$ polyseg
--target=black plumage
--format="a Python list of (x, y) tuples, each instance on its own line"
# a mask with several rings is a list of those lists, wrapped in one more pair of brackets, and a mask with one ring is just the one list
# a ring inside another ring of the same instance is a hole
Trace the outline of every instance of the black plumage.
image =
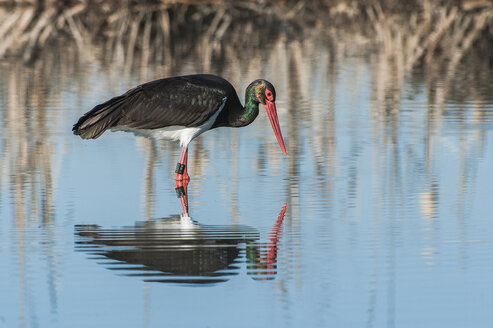
[(135, 129), (156, 129), (171, 126), (198, 127), (208, 120), (221, 106), (224, 98), (227, 98), (223, 114), (217, 118), (214, 127), (221, 126), (229, 126), (230, 118), (234, 118), (236, 112), (240, 112), (243, 108), (233, 87), (228, 81), (217, 76), (203, 74), (161, 79), (140, 85), (95, 107), (90, 111), (83, 115), (73, 127), (73, 132), (85, 139), (96, 139), (108, 129), (116, 127), (123, 127)]
[(201, 74), (167, 78), (149, 82), (136, 87), (95, 107), (81, 117), (73, 127), (73, 133), (84, 139), (96, 139), (109, 129), (129, 131), (157, 139), (163, 139), (179, 141), (182, 147), (182, 152), (175, 172), (177, 181), (190, 180), (187, 171), (188, 144), (195, 138), (206, 131), (220, 126), (233, 127), (241, 127), (250, 124), (258, 116), (260, 103), (264, 105), (275, 134), (282, 151), (286, 154), (284, 143), (279, 125), (275, 103), (275, 89), (270, 82), (260, 79), (253, 81), (247, 88), (245, 94), (245, 107), (241, 105), (235, 90), (228, 81), (218, 76)]

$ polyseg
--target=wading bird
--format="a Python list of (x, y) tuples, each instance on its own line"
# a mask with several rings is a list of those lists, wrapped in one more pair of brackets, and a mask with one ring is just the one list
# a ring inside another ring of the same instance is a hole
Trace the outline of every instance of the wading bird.
[(196, 137), (208, 130), (219, 127), (243, 127), (253, 122), (259, 113), (259, 104), (264, 105), (276, 137), (282, 151), (286, 156), (286, 151), (277, 115), (275, 103), (276, 95), (274, 87), (270, 82), (262, 79), (255, 80), (246, 88), (245, 103), (243, 107), (233, 87), (226, 79), (212, 75), (191, 75), (167, 78), (149, 82), (136, 87), (95, 107), (81, 117), (73, 127), (73, 133), (84, 139), (96, 139), (109, 129), (113, 131), (127, 131), (158, 140), (163, 140), (179, 141), (182, 148), (181, 156), (175, 171), (175, 177), (177, 181), (189, 181), (187, 169), (188, 144)]

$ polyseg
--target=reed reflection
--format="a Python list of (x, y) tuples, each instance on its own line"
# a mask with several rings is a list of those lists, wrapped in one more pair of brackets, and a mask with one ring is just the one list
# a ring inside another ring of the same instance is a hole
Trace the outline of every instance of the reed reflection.
[[(242, 257), (246, 257), (248, 273), (254, 275), (256, 279), (272, 279), (277, 272), (276, 265), (279, 241), (286, 208), (285, 203), (271, 230), (268, 242), (260, 242), (260, 234), (255, 228), (241, 225), (202, 225), (186, 214), (178, 215), (136, 223), (134, 226), (111, 229), (104, 229), (97, 225), (79, 225), (75, 227), (76, 237), (76, 249), (90, 254), (93, 259), (105, 260), (102, 264), (111, 270), (122, 272), (123, 275), (139, 277), (146, 281), (155, 282), (198, 285), (218, 283), (228, 281), (230, 276), (237, 275), (241, 267)], [(189, 209), (182, 196), (180, 201), (184, 208)], [(186, 186), (180, 186), (181, 192), (186, 193)]]
[[(51, 311), (57, 313), (59, 285), (66, 259), (66, 249), (58, 246), (63, 230), (54, 228), (64, 220), (64, 197), (58, 193), (60, 164), (70, 162), (70, 125), (83, 106), (67, 106), (62, 96), (71, 85), (74, 99), (89, 99), (94, 92), (94, 72), (84, 70), (88, 57), (99, 72), (95, 76), (114, 90), (159, 77), (206, 71), (230, 77), (236, 88), (260, 74), (284, 84), (279, 90), (287, 101), (279, 110), (289, 124), (286, 193), (289, 205), (289, 233), (284, 236), (283, 258), (288, 258), (285, 285), (296, 289), (310, 280), (300, 279), (308, 269), (302, 263), (307, 240), (317, 242), (325, 256), (321, 261), (324, 277), (334, 277), (337, 268), (338, 236), (350, 240), (344, 246), (360, 245), (366, 235), (379, 246), (371, 248), (372, 269), (369, 296), (369, 327), (387, 289), (390, 301), (389, 313), (400, 307), (393, 304), (399, 289), (395, 261), (402, 261), (395, 252), (407, 231), (415, 223), (421, 227), (420, 254), (427, 264), (436, 266), (443, 254), (443, 229), (458, 224), (461, 251), (456, 261), (471, 266), (464, 259), (470, 250), (467, 241), (471, 239), (471, 208), (477, 205), (477, 186), (482, 179), (481, 161), (488, 153), (487, 138), (493, 126), (491, 79), (491, 25), (493, 18), (491, 6), (468, 12), (449, 6), (430, 8), (431, 2), (424, 1), (426, 8), (413, 12), (387, 11), (374, 5), (340, 6), (330, 11), (317, 10), (308, 18), (287, 5), (270, 21), (262, 17), (251, 21), (231, 3), (218, 10), (213, 4), (196, 7), (179, 4), (160, 7), (122, 8), (116, 15), (98, 15), (99, 23), (91, 23), (90, 7), (85, 4), (58, 11), (20, 7), (0, 10), (0, 56), (2, 60), (0, 79), (1, 127), (2, 213), (8, 213), (11, 206), (13, 216), (1, 219), (13, 230), (8, 235), (13, 244), (2, 249), (12, 251), (16, 260), (13, 276), (19, 278), (18, 293), (23, 317), (36, 317), (36, 290), (34, 274), (42, 273), (49, 294)], [(105, 258), (110, 268), (134, 267), (124, 273), (141, 275), (145, 279), (197, 279), (165, 273), (166, 264), (152, 270), (152, 258), (136, 260), (136, 254), (149, 254), (153, 246), (144, 244), (170, 227), (180, 227), (178, 238), (203, 251), (207, 242), (216, 243), (214, 238), (198, 238), (203, 232), (224, 229), (232, 236), (217, 252), (227, 259), (205, 271), (217, 270), (215, 280), (224, 271), (238, 273), (237, 266), (243, 256), (255, 278), (273, 269), (267, 258), (279, 251), (274, 237), (271, 247), (261, 241), (259, 233), (251, 228), (236, 231), (231, 227), (206, 226), (177, 216), (151, 220), (154, 198), (149, 196), (157, 183), (150, 160), (145, 179), (146, 221), (132, 227), (106, 230), (97, 226), (77, 226), (78, 249)], [(191, 154), (203, 158), (193, 160), (195, 174), (199, 176), (216, 161), (203, 161), (219, 146), (198, 139)], [(360, 106), (346, 103), (348, 93), (339, 86), (360, 86), (368, 77), (371, 88), (356, 96), (372, 103), (369, 115)], [(166, 154), (148, 154), (173, 167), (175, 157), (170, 146), (151, 147)], [(301, 225), (300, 218), (313, 209), (330, 219)], [(257, 161), (269, 167), (276, 159), (261, 151)], [(332, 284), (340, 281), (329, 280), (325, 296), (334, 305)], [(401, 218), (417, 219), (412, 215), (416, 205), (421, 218), (405, 226)], [(238, 172), (237, 148), (231, 154), (232, 172)], [(443, 210), (452, 206), (456, 220), (445, 220)], [(310, 225), (323, 233), (313, 239), (306, 234)], [(348, 60), (353, 71), (349, 82), (343, 78)], [(357, 119), (350, 122), (350, 133), (345, 132), (347, 112)], [(319, 27), (302, 28), (307, 21), (319, 21)], [(31, 248), (32, 243), (42, 245), (45, 257), (39, 257), (39, 247)], [(257, 26), (275, 30), (274, 34), (261, 33)], [(121, 259), (116, 262), (105, 256), (116, 252)], [(187, 239), (185, 232), (187, 225), (196, 237)], [(60, 35), (72, 37), (60, 47)], [(237, 193), (230, 193), (233, 205), (240, 198)], [(107, 31), (91, 30), (90, 26), (103, 26)], [(119, 233), (127, 244), (117, 245)], [(122, 253), (131, 248), (126, 263)], [(378, 283), (383, 275), (387, 288)], [(280, 33), (275, 26), (288, 26)], [(37, 261), (46, 261), (46, 271)], [(232, 212), (239, 212), (239, 206), (232, 206)], [(199, 18), (189, 25), (190, 17)], [(76, 202), (87, 200), (78, 195)], [(293, 296), (287, 289), (286, 300)], [(68, 26), (69, 33), (59, 33)], [(371, 197), (371, 208), (365, 205)], [(370, 174), (371, 184), (364, 179)], [(142, 251), (137, 243), (144, 242)]]
[(50, 127), (52, 123), (49, 111), (50, 104), (58, 104), (60, 98), (56, 91), (62, 81), (55, 79), (46, 82), (46, 75), (55, 72), (49, 66), (53, 57), (48, 56), (46, 65), (39, 64), (27, 68), (15, 62), (0, 74), (0, 200), (0, 221), (9, 223), (4, 227), (10, 227), (2, 238), (8, 247), (2, 249), (11, 249), (14, 260), (13, 269), (15, 273), (20, 307), (18, 315), (22, 322), (28, 322), (30, 316), (36, 317), (36, 310), (31, 301), (35, 296), (36, 285), (33, 281), (31, 274), (41, 266), (47, 266), (45, 284), (48, 296), (45, 302), (49, 305), (51, 313), (56, 313), (58, 305), (58, 287), (60, 283), (60, 255), (57, 251), (60, 235), (53, 224), (56, 218), (55, 193), (59, 176), (59, 161), (62, 157), (57, 154), (56, 148), (63, 148), (53, 137)]

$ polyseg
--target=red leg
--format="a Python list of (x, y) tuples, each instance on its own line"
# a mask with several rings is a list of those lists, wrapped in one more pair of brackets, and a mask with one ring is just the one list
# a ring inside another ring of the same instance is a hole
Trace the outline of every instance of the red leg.
[(177, 164), (177, 167), (175, 171), (175, 178), (177, 181), (186, 180), (190, 180), (190, 178), (187, 172), (187, 166), (188, 148), (187, 146), (183, 146), (180, 158), (180, 160)]
[(187, 165), (188, 153), (188, 148), (186, 149), (185, 160), (185, 167), (183, 175), (185, 180), (190, 180), (190, 178), (187, 172), (187, 168), (188, 164)]
[(177, 165), (175, 172), (175, 180), (176, 178), (175, 189), (176, 191), (182, 207), (182, 211), (183, 215), (188, 215), (188, 202), (187, 189), (190, 178), (187, 172), (187, 166), (188, 148), (187, 146), (183, 146), (180, 158), (180, 160)]
[(188, 216), (188, 199), (187, 195), (188, 191), (187, 190), (188, 184), (188, 180), (177, 180), (175, 184), (175, 190), (180, 201), (180, 203), (182, 207), (182, 214)]

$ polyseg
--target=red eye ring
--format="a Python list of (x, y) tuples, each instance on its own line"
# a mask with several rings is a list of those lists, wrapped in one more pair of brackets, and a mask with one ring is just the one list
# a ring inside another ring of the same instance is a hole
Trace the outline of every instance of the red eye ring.
[(267, 99), (270, 101), (274, 100), (273, 99), (273, 95), (271, 91), (270, 90), (266, 90), (265, 94)]

